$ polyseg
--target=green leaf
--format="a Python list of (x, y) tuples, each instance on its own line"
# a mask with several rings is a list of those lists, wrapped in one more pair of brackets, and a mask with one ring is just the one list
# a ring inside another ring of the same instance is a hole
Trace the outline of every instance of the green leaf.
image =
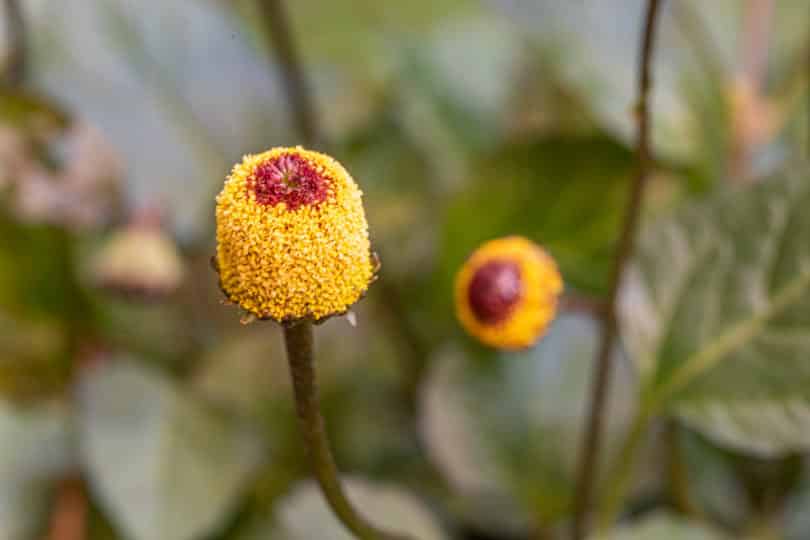
[[(423, 433), (431, 456), (456, 490), (468, 498), (473, 511), (481, 506), (480, 500), (509, 499), (524, 512), (511, 519), (515, 524), (533, 517), (547, 523), (559, 519), (569, 511), (573, 491), (577, 450), (580, 444), (591, 371), (598, 340), (598, 325), (591, 318), (565, 315), (556, 321), (543, 341), (534, 349), (521, 353), (478, 359), (456, 353), (445, 354), (435, 365), (423, 394)], [(606, 433), (607, 456), (612, 455), (634, 407), (635, 388), (627, 365), (618, 356)], [(486, 520), (505, 520), (507, 513), (489, 511)]]
[[(377, 526), (392, 532), (406, 534), (411, 538), (422, 540), (442, 540), (446, 537), (432, 515), (419, 500), (403, 490), (393, 486), (372, 483), (359, 478), (344, 479), (344, 485), (351, 500), (367, 519)], [(272, 538), (278, 537), (291, 540), (351, 540), (355, 537), (350, 534), (327, 507), (322, 494), (314, 482), (309, 481), (301, 484), (278, 503), (278, 532)]]
[(47, 316), (67, 318), (75, 316), (77, 288), (72, 259), (72, 241), (63, 230), (47, 225), (24, 225), (14, 221), (6, 215), (0, 215), (0, 305), (11, 312), (32, 316)]
[(659, 512), (633, 523), (618, 527), (608, 535), (595, 535), (594, 540), (647, 540), (721, 540), (727, 537), (709, 526), (665, 513)]
[[(690, 430), (679, 428), (678, 437), (680, 456), (685, 467), (685, 476), (688, 480), (689, 493), (696, 507), (700, 508), (705, 515), (714, 521), (732, 527), (745, 527), (750, 519), (750, 515), (755, 512), (745, 490), (745, 486), (739, 473), (739, 469), (735, 469), (733, 458), (737, 456), (719, 448), (704, 437)], [(772, 489), (767, 489), (769, 494)]]
[(103, 507), (120, 530), (131, 540), (189, 540), (201, 537), (219, 527), (236, 502), (246, 482), (254, 471), (262, 454), (262, 446), (252, 429), (228, 421), (181, 391), (157, 373), (133, 363), (123, 362), (104, 366), (83, 380), (80, 389), (79, 425), (81, 438), (81, 457), (93, 488)]
[(50, 499), (50, 487), (53, 480), (68, 469), (71, 459), (69, 440), (67, 410), (54, 404), (29, 408), (17, 408), (5, 402), (0, 402), (0, 476), (3, 480), (0, 486), (0, 538), (13, 540), (35, 538), (41, 531), (41, 527), (48, 510)]
[(721, 193), (707, 202), (691, 205), (645, 231), (622, 292), (621, 313), (624, 338), (646, 385), (648, 406), (668, 409), (719, 443), (765, 456), (810, 449), (810, 370), (808, 366), (810, 314), (810, 216), (805, 209), (810, 200), (810, 181), (806, 170), (770, 179), (750, 188)]
[(462, 263), (481, 242), (503, 235), (522, 234), (546, 246), (556, 258), (568, 282), (579, 288), (595, 291), (604, 290), (610, 261), (626, 197), (627, 180), (633, 165), (632, 153), (624, 147), (604, 136), (563, 138), (549, 137), (531, 140), (505, 147), (493, 155), (481, 159), (472, 169), (477, 171), (474, 183), (459, 195), (448, 211), (441, 249), (443, 275), (451, 278)]

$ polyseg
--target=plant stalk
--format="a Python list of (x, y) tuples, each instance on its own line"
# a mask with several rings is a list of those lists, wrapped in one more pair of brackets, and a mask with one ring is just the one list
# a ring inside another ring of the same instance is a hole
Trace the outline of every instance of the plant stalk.
[(299, 422), (311, 463), (312, 469), (327, 502), (338, 519), (360, 540), (404, 540), (408, 537), (383, 532), (366, 521), (354, 508), (346, 495), (339, 478), (339, 474), (331, 451), (324, 420), (321, 413), (314, 369), (314, 343), (313, 328), (311, 322), (303, 322), (284, 329), (284, 335)]
[[(339, 473), (333, 457), (320, 408), (314, 370), (313, 329), (310, 321), (284, 328), (284, 334), (294, 391), (297, 412), (314, 473), (326, 500), (336, 516), (350, 532), (362, 540), (408, 540), (408, 536), (392, 534), (378, 529), (365, 520), (352, 505), (344, 491), (339, 478)], [(281, 69), (286, 94), (293, 116), (293, 122), (305, 146), (325, 146), (326, 141), (319, 124), (317, 112), (293, 36), (292, 26), (283, 0), (257, 0), (269, 33), (269, 37)]]
[(637, 124), (637, 172), (631, 186), (630, 197), (611, 274), (607, 306), (603, 313), (603, 329), (592, 383), (589, 410), (578, 472), (574, 503), (574, 519), (571, 537), (575, 540), (582, 540), (587, 532), (587, 520), (592, 494), (598, 473), (597, 466), (606, 408), (613, 363), (613, 350), (618, 333), (617, 302), (625, 268), (632, 255), (643, 202), (643, 196), (651, 165), (650, 134), (650, 120), (648, 98), (652, 84), (651, 68), (657, 17), (662, 2), (658, 0), (648, 0), (643, 30), (639, 66), (638, 95), (635, 113)]

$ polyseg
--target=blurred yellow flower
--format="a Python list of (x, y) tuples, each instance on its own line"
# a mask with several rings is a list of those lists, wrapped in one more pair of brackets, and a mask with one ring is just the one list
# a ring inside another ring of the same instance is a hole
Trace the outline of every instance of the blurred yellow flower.
[(323, 154), (297, 147), (293, 148), (275, 148), (257, 155), (248, 155), (234, 167), (217, 199), (216, 213), (217, 231), (217, 263), (222, 289), (230, 300), (258, 318), (287, 322), (308, 318), (315, 320), (346, 312), (366, 291), (374, 276), (367, 223), (362, 204), (362, 193), (349, 174), (335, 159)]
[(514, 350), (531, 346), (542, 336), (555, 315), (558, 297), (563, 290), (563, 282), (554, 260), (540, 247), (526, 238), (511, 236), (484, 243), (469, 257), (456, 276), (455, 295), (457, 315), (463, 327), (472, 335), (487, 345), (498, 348)]

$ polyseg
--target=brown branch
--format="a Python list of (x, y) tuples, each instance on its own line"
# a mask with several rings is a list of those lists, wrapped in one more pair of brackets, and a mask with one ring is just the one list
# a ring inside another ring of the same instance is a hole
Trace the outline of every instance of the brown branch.
[(595, 372), (593, 377), (589, 410), (579, 465), (574, 503), (574, 519), (572, 534), (573, 540), (581, 540), (587, 532), (587, 519), (593, 489), (598, 474), (597, 467), (603, 423), (607, 413), (606, 408), (613, 362), (612, 352), (618, 333), (618, 323), (617, 302), (625, 268), (632, 255), (642, 207), (644, 191), (651, 166), (650, 125), (648, 98), (652, 84), (651, 76), (653, 48), (657, 17), (662, 2), (658, 0), (648, 0), (643, 32), (639, 65), (638, 94), (635, 115), (637, 123), (637, 172), (632, 184), (630, 197), (612, 270), (607, 305), (605, 309), (601, 341), (596, 359)]

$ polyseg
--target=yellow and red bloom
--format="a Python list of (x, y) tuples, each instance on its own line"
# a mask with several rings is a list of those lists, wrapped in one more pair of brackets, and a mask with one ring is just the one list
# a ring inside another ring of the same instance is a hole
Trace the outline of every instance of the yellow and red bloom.
[(217, 199), (217, 249), (216, 260), (222, 289), (230, 300), (258, 318), (287, 322), (303, 319), (319, 320), (332, 315), (345, 313), (366, 291), (374, 277), (375, 267), (370, 250), (367, 222), (362, 204), (362, 193), (348, 172), (334, 158), (296, 146), (292, 148), (275, 148), (257, 155), (248, 155), (234, 167)]
[(472, 335), (489, 346), (510, 350), (526, 348), (534, 344), (544, 333), (556, 314), (557, 300), (563, 288), (563, 282), (554, 260), (540, 247), (526, 238), (511, 236), (484, 243), (469, 257), (456, 276), (455, 293), (457, 315), (463, 327)]

